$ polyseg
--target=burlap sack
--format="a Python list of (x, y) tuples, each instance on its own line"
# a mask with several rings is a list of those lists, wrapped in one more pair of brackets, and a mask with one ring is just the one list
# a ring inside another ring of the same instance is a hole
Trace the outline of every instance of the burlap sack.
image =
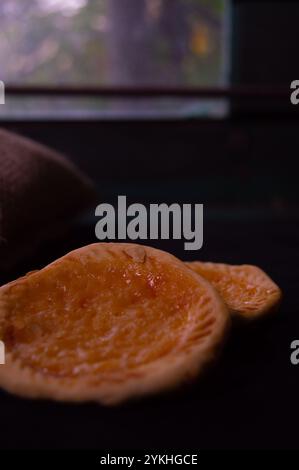
[(50, 237), (67, 222), (76, 216), (93, 202), (95, 194), (91, 183), (64, 157), (42, 146), (27, 139), (0, 129), (0, 271), (8, 268), (37, 248), (39, 244)]

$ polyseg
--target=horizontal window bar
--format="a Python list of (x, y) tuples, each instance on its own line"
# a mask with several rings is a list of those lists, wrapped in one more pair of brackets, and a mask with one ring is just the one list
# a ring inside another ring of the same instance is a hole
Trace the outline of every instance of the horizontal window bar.
[(171, 97), (194, 98), (210, 99), (211, 98), (229, 98), (250, 99), (254, 98), (263, 99), (288, 99), (290, 95), (290, 89), (286, 87), (272, 88), (274, 87), (255, 87), (251, 86), (233, 87), (213, 87), (209, 88), (197, 87), (118, 87), (64, 86), (56, 86), (14, 85), (6, 85), (6, 95), (23, 96), (29, 95), (32, 96), (88, 96), (111, 97), (128, 97), (132, 98), (153, 97)]

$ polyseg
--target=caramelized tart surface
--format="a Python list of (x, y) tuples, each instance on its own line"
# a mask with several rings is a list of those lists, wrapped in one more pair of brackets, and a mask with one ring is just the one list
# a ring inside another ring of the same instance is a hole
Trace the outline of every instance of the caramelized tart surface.
[(232, 313), (248, 318), (253, 318), (267, 313), (275, 308), (278, 304), (281, 298), (281, 292), (279, 288), (270, 278), (266, 273), (256, 266), (248, 265), (230, 265), (217, 263), (201, 262), (195, 262), (185, 263), (197, 273), (207, 279), (218, 291)]
[(171, 255), (151, 248), (128, 244), (99, 243), (75, 250), (40, 271), (34, 272), (0, 288), (0, 338), (4, 341), (6, 349), (6, 365), (0, 368), (0, 385), (9, 390), (27, 396), (74, 400), (95, 400), (105, 403), (113, 403), (132, 396), (150, 392), (173, 385), (190, 375), (194, 375), (213, 354), (224, 333), (227, 317), (227, 311), (221, 299), (211, 285)]

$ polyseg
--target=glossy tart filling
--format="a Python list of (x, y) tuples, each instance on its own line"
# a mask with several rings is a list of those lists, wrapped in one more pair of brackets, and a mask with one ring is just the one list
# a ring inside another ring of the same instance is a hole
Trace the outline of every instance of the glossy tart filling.
[[(204, 286), (200, 284), (192, 272), (181, 270), (176, 266), (159, 259), (142, 249), (131, 252), (129, 248), (120, 252), (107, 248), (104, 256), (97, 257), (92, 249), (68, 255), (44, 269), (11, 284), (5, 292), (5, 319), (2, 330), (2, 337), (13, 360), (18, 360), (21, 366), (48, 376), (63, 378), (92, 377), (93, 382), (99, 382), (108, 377), (121, 375), (124, 370), (130, 371), (168, 355), (174, 355), (185, 345), (188, 349), (188, 341), (204, 342), (213, 329), (216, 320), (211, 299)], [(199, 308), (195, 319), (191, 316), (191, 311), (195, 304)], [(195, 323), (196, 331), (189, 335)]]

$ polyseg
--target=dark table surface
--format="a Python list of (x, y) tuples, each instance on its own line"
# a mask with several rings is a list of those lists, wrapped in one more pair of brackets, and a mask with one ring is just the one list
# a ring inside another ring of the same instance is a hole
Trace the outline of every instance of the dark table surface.
[[(299, 422), (299, 409), (297, 403), (299, 392), (299, 368), (290, 363), (290, 343), (299, 337), (299, 226), (297, 218), (248, 217), (244, 216), (235, 218), (210, 218), (205, 222), (204, 247), (200, 252), (185, 252), (181, 241), (166, 241), (147, 244), (167, 250), (185, 260), (199, 259), (240, 264), (245, 263), (256, 264), (267, 271), (283, 290), (284, 297), (279, 312), (256, 322), (234, 324), (221, 356), (208, 370), (193, 383), (178, 390), (111, 408), (106, 408), (96, 404), (66, 404), (44, 401), (32, 401), (19, 398), (0, 392), (0, 448), (18, 448), (37, 449), (41, 448), (114, 449), (161, 449), (274, 448), (299, 448), (298, 426)], [(2, 275), (2, 283), (26, 272), (40, 267), (72, 249), (94, 241), (94, 225), (84, 223), (74, 227), (68, 236), (58, 242), (51, 242), (12, 271)]]

